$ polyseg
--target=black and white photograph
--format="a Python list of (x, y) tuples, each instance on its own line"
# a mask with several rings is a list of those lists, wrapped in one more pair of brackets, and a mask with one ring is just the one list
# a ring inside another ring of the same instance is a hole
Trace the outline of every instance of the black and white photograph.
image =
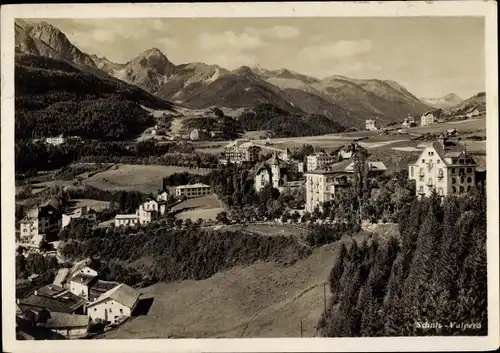
[[(392, 350), (391, 338), (408, 338), (399, 350), (418, 349), (418, 338), (450, 339), (449, 347), (498, 347), (498, 119), (496, 2), (451, 1), (448, 15), (442, 3), (410, 2), (351, 4), (310, 4), (304, 3), (232, 4), (225, 15), (222, 4), (197, 4), (49, 5), (2, 8), (2, 294), (4, 340), (9, 329), (10, 352), (67, 347), (95, 352), (146, 348), (206, 351), (262, 351), (271, 340), (252, 350), (252, 340), (217, 340), (214, 346), (203, 346), (204, 339), (275, 339), (271, 351), (307, 351), (343, 349), (325, 338), (351, 338), (353, 346), (363, 338), (384, 338), (383, 350)], [(368, 340), (363, 349), (383, 349)], [(181, 345), (191, 339), (197, 339), (195, 346)]]

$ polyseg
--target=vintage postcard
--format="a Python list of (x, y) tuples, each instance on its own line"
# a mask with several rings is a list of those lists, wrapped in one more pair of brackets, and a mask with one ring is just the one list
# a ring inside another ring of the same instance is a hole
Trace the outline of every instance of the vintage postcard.
[(5, 352), (167, 352), (270, 352), (449, 350), (495, 349), (499, 346), (498, 210), (498, 74), (496, 1), (411, 2), (12, 5), (1, 8), (2, 166), (2, 331)]

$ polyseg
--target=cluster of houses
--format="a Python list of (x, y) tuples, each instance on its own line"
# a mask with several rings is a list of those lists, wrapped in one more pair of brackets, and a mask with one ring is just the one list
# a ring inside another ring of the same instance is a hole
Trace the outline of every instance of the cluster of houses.
[(92, 323), (113, 324), (120, 324), (132, 315), (140, 300), (140, 293), (126, 284), (110, 281), (100, 280), (98, 272), (89, 267), (89, 258), (76, 263), (72, 268), (64, 268), (60, 269), (53, 283), (37, 289), (24, 297), (16, 299), (16, 329), (18, 335), (23, 339), (48, 339), (53, 338), (70, 339), (85, 338), (89, 333), (89, 329)]
[(124, 226), (131, 226), (140, 224), (143, 225), (147, 224), (154, 220), (159, 218), (165, 215), (167, 211), (167, 202), (169, 197), (169, 193), (167, 189), (163, 187), (157, 194), (156, 198), (149, 198), (140, 204), (138, 208), (135, 213), (131, 214), (117, 214), (115, 217), (115, 227)]
[(24, 217), (19, 223), (19, 229), (17, 239), (19, 245), (32, 249), (39, 249), (41, 243), (47, 240), (50, 236), (58, 233), (60, 229), (65, 227), (70, 223), (72, 219), (86, 219), (92, 222), (96, 222), (96, 211), (86, 206), (77, 207), (70, 213), (66, 214), (61, 212), (51, 204), (47, 204), (35, 206), (27, 211)]

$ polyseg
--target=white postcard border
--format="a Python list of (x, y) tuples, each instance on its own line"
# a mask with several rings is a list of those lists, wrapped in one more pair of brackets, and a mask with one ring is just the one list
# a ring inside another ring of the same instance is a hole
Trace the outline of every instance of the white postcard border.
[[(167, 351), (198, 352), (277, 352), (387, 351), (421, 350), (430, 351), (484, 350), (499, 348), (499, 289), (498, 174), (498, 74), (496, 1), (411, 1), (410, 2), (276, 3), (124, 4), (9, 5), (1, 7), (1, 87), (2, 91), (1, 130), (2, 254), (2, 319), (4, 352), (65, 352), (74, 350), (80, 352), (163, 352)], [(484, 337), (345, 338), (211, 339), (88, 340), (64, 341), (15, 341), (15, 273), (14, 215), (15, 205), (14, 171), (14, 18), (122, 18), (253, 17), (391, 17), (395, 16), (481, 16), (485, 18), (486, 64), (487, 134), (488, 198), (487, 202), (488, 230), (487, 248), (488, 268), (488, 317), (489, 335)]]

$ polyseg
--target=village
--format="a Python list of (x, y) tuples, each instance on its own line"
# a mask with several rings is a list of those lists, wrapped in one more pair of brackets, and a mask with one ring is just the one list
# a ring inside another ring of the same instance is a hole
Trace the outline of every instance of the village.
[[(90, 266), (92, 261), (88, 258), (72, 264), (67, 264), (58, 251), (60, 241), (58, 233), (75, 221), (82, 220), (98, 226), (95, 210), (85, 205), (71, 209), (61, 209), (49, 201), (30, 209), (19, 223), (17, 238), (18, 252), (26, 256), (33, 253), (40, 253), (47, 257), (53, 257), (66, 267), (61, 267), (52, 283), (33, 289), (17, 299), (16, 317), (20, 334), (29, 337), (57, 337), (69, 339), (89, 337), (115, 328), (133, 316), (141, 299), (140, 292), (126, 284), (101, 279), (98, 272)], [(241, 138), (226, 144), (219, 160), (220, 166), (239, 165), (251, 170), (255, 192), (259, 193), (268, 186), (281, 192), (297, 190), (304, 192), (304, 204), (287, 212), (298, 214), (297, 218), (280, 216), (264, 221), (279, 223), (303, 222), (308, 223), (322, 221), (303, 216), (321, 210), (322, 206), (330, 202), (344, 189), (351, 187), (359, 160), (356, 156), (367, 154), (361, 139), (355, 140), (329, 153), (318, 151), (311, 153), (301, 160), (295, 158), (289, 148), (277, 148), (268, 143)], [(461, 143), (456, 130), (449, 129), (441, 132), (438, 137), (419, 145), (420, 156), (412, 163), (406, 166), (409, 180), (414, 180), (416, 197), (429, 196), (434, 192), (442, 197), (452, 194), (461, 194), (469, 191), (478, 183), (477, 164)], [(187, 200), (202, 198), (214, 194), (212, 186), (202, 183), (189, 183), (172, 187), (162, 186), (158, 191), (141, 202), (133, 214), (115, 214), (113, 227), (120, 228), (144, 226), (171, 216), (173, 207)], [(379, 160), (367, 160), (368, 178), (377, 179), (388, 172), (387, 166)], [(421, 127), (440, 123), (432, 113), (425, 113), (420, 120)], [(401, 127), (391, 126), (391, 130), (403, 128), (410, 129), (416, 126), (415, 120), (410, 116), (402, 121)], [(377, 125), (376, 120), (366, 120), (367, 131), (390, 130)], [(227, 223), (225, 215), (205, 224), (219, 227)], [(49, 139), (45, 143), (59, 145), (67, 142), (61, 137)], [(263, 220), (255, 218), (244, 221), (258, 222)], [(477, 109), (470, 112), (471, 118), (476, 116)], [(272, 156), (262, 161), (262, 154)], [(36, 279), (35, 273), (27, 281)]]

